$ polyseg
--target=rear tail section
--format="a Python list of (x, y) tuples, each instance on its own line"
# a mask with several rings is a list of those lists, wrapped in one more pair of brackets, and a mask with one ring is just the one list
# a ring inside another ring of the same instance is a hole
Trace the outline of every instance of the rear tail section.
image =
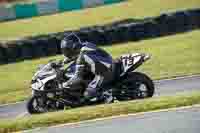
[(136, 53), (132, 54), (128, 54), (120, 56), (120, 60), (122, 64), (122, 72), (120, 76), (122, 76), (127, 73), (133, 71), (141, 65), (146, 61), (150, 59), (151, 56), (147, 54), (141, 53)]

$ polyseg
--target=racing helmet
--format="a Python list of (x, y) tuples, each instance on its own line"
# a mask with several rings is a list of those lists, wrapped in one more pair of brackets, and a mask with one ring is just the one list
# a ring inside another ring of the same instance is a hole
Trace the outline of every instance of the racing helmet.
[(82, 43), (80, 39), (76, 34), (72, 32), (73, 33), (70, 33), (66, 35), (65, 36), (61, 42), (61, 51), (66, 58), (71, 59), (76, 58), (80, 52), (80, 50), (82, 47)]

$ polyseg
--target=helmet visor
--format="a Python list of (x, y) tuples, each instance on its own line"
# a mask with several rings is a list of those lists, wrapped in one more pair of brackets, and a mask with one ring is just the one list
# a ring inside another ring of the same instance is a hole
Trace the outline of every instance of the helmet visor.
[(65, 49), (61, 49), (64, 56), (70, 59), (75, 58), (79, 53), (79, 51), (74, 49), (63, 48)]

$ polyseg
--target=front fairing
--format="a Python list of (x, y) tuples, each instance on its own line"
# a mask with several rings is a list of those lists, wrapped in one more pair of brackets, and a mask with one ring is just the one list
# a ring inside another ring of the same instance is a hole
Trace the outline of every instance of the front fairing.
[(49, 63), (45, 65), (40, 65), (37, 70), (33, 77), (32, 76), (31, 87), (34, 90), (44, 90), (44, 86), (47, 81), (48, 83), (48, 81), (53, 79), (56, 78), (56, 71), (52, 68), (50, 63)]
[(56, 74), (55, 74), (53, 75), (52, 75), (41, 80), (41, 79), (32, 80), (32, 82), (31, 86), (32, 90), (41, 91), (45, 91), (45, 85), (48, 81), (53, 80), (56, 78)]
[(41, 79), (43, 79), (49, 76), (56, 74), (55, 70), (52, 68), (50, 63), (49, 63), (45, 65), (40, 65), (37, 70), (33, 77), (32, 76), (32, 80)]

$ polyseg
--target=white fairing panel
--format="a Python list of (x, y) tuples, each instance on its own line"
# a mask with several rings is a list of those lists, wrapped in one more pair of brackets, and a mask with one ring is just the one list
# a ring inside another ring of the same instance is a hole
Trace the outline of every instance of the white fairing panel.
[(133, 53), (135, 54), (130, 54), (122, 55), (120, 58), (122, 62), (123, 66), (123, 73), (121, 75), (125, 74), (128, 70), (138, 62), (141, 60), (142, 56), (142, 54), (138, 53)]
[(45, 83), (49, 82), (48, 81), (56, 78), (56, 75), (51, 75), (53, 76), (50, 76), (42, 80), (37, 79), (37, 82), (31, 85), (31, 88), (34, 90), (44, 90), (44, 87)]

